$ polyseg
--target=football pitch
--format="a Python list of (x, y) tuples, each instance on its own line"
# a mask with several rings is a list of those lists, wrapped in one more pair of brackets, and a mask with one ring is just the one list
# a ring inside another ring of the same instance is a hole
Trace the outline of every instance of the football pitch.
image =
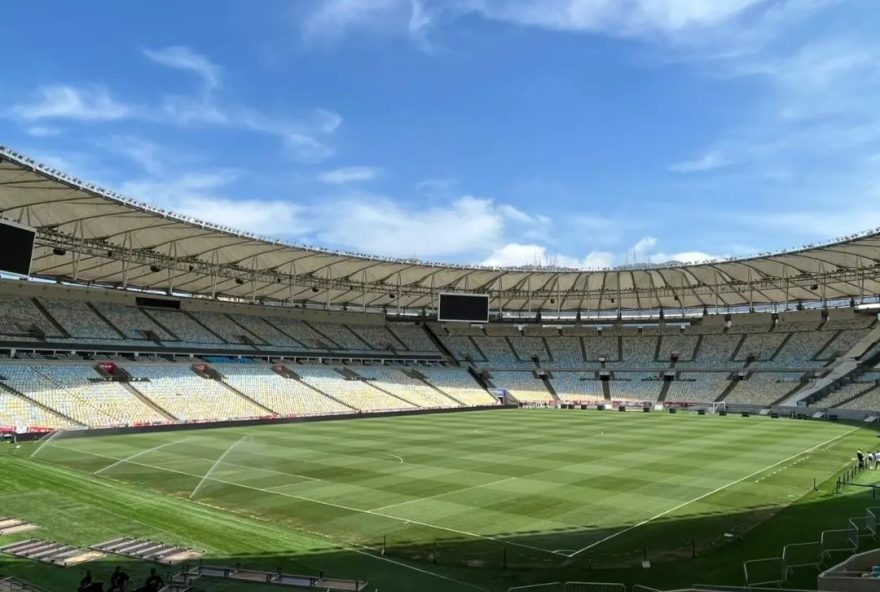
[[(834, 520), (869, 504), (861, 497), (843, 508), (830, 491), (835, 475), (851, 462), (855, 448), (876, 449), (875, 432), (843, 424), (779, 419), (584, 411), (523, 409), (329, 421), (253, 427), (177, 431), (83, 438), (60, 434), (48, 441), (3, 447), (0, 460), (4, 483), (0, 496), (0, 515), (28, 519), (42, 527), (26, 535), (86, 546), (122, 536), (139, 536), (206, 550), (206, 563), (369, 579), (371, 590), (504, 590), (513, 585), (570, 578), (614, 581), (647, 557), (655, 566), (625, 579), (686, 585), (716, 574), (738, 578), (715, 583), (740, 584), (742, 558), (763, 557), (785, 544), (817, 538), (820, 529), (843, 527)], [(82, 568), (63, 570), (0, 556), (0, 569), (48, 585), (78, 581)], [(760, 537), (751, 548), (740, 544), (757, 533)], [(251, 589), (219, 584), (209, 589)]]

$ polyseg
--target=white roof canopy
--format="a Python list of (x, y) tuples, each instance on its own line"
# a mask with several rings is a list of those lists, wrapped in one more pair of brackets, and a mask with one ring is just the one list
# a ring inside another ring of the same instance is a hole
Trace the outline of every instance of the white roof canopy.
[(564, 311), (633, 310), (728, 307), (855, 298), (880, 294), (880, 231), (876, 230), (825, 244), (758, 256), (685, 265), (640, 266), (602, 270), (529, 268), (517, 269), (451, 265), (391, 259), (289, 244), (236, 231), (156, 209), (99, 188), (43, 166), (22, 155), (0, 148), (0, 217), (38, 229), (32, 274), (46, 278), (210, 296), (304, 302), (333, 306), (433, 309), (438, 292), (488, 292), (492, 309), (508, 311), (560, 310)]

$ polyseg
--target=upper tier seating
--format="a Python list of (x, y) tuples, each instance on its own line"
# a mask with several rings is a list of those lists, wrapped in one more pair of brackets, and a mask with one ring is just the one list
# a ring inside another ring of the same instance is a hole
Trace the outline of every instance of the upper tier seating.
[[(731, 367), (740, 365), (735, 362), (731, 359), (740, 341), (743, 337), (739, 335), (711, 334), (702, 337), (697, 355), (693, 365), (699, 367)], [(679, 362), (680, 365), (687, 362)]]
[(423, 328), (415, 325), (399, 323), (388, 326), (389, 330), (411, 351), (418, 352), (436, 352), (437, 348), (428, 336)]
[(173, 337), (148, 316), (139, 308), (115, 303), (95, 302), (94, 307), (117, 328), (129, 338), (141, 340), (145, 339), (144, 331), (152, 331), (163, 341), (174, 341)]
[(32, 300), (15, 296), (0, 295), (0, 335), (6, 336), (15, 341), (26, 341), (30, 339), (29, 334), (30, 327), (35, 327), (48, 337), (62, 337), (61, 333), (37, 307)]
[(750, 356), (754, 356), (754, 359), (760, 361), (769, 360), (776, 354), (783, 342), (787, 338), (787, 333), (748, 333), (743, 341), (735, 358), (738, 361), (745, 361)]
[(48, 312), (67, 332), (73, 338), (84, 340), (103, 342), (107, 341), (120, 342), (124, 339), (94, 312), (86, 301), (43, 298), (39, 300)]
[(327, 337), (317, 332), (308, 323), (285, 317), (267, 317), (265, 321), (303, 345), (307, 349), (338, 349), (341, 347)]
[(478, 384), (474, 379), (465, 369), (455, 368), (435, 367), (437, 368), (419, 368), (419, 372), (434, 386), (449, 396), (467, 406), (493, 405), (498, 404), (496, 399)]
[(504, 368), (534, 367), (533, 361), (529, 360), (523, 361), (519, 360), (505, 337), (483, 336), (477, 336), (472, 339), (489, 360), (484, 364), (490, 367)]
[(581, 337), (586, 355), (586, 360), (595, 362), (601, 358), (605, 358), (607, 362), (620, 361), (619, 348), (619, 338), (615, 336), (605, 336), (603, 337), (593, 335)]
[(211, 312), (194, 312), (190, 315), (213, 334), (228, 343), (237, 346), (247, 343), (246, 339), (258, 344), (262, 340), (251, 332), (247, 328), (240, 325), (235, 322), (229, 317), (221, 313)]
[(264, 406), (283, 416), (305, 416), (350, 413), (351, 409), (309, 387), (299, 380), (280, 376), (267, 366), (238, 364), (217, 365), (227, 383)]
[(661, 338), (658, 359), (663, 362), (670, 360), (673, 352), (678, 352), (679, 356), (678, 360), (684, 361), (693, 359), (698, 339), (696, 336), (688, 335), (663, 335)]
[(131, 383), (137, 390), (180, 421), (219, 421), (267, 416), (267, 412), (229, 389), (220, 381), (203, 378), (197, 375), (188, 366), (154, 365), (148, 366), (130, 365), (125, 367), (135, 379), (149, 379), (149, 381)]
[(247, 328), (248, 332), (256, 337), (259, 344), (261, 341), (266, 349), (280, 348), (291, 349), (305, 349), (306, 345), (297, 341), (272, 324), (278, 319), (274, 317), (262, 317), (254, 315), (238, 314), (228, 314), (229, 318), (242, 326)]
[(385, 393), (362, 380), (348, 380), (331, 368), (302, 366), (295, 368), (297, 372), (307, 384), (355, 409), (366, 412), (402, 409), (416, 409), (416, 405)]
[(346, 326), (340, 324), (321, 322), (311, 322), (310, 325), (318, 332), (322, 334), (336, 344), (337, 348), (342, 349), (358, 351), (367, 351), (371, 349), (369, 345), (361, 339)]
[(440, 336), (439, 338), (444, 345), (452, 354), (458, 360), (463, 361), (470, 358), (476, 362), (485, 361), (486, 359), (483, 354), (476, 346), (469, 336)]
[[(404, 345), (383, 325), (348, 324), (347, 327), (363, 341), (367, 343), (373, 349), (383, 351), (398, 351), (406, 349)], [(365, 347), (362, 342), (358, 346), (361, 350)]]
[(144, 313), (174, 334), (179, 340), (187, 343), (204, 345), (217, 346), (224, 344), (222, 339), (207, 329), (183, 311), (159, 309), (144, 309)]
[(576, 337), (548, 337), (546, 341), (550, 350), (553, 359), (552, 363), (546, 365), (556, 368), (584, 368), (588, 367), (583, 357), (580, 338)]
[(492, 382), (496, 388), (507, 389), (519, 402), (534, 402), (545, 403), (553, 400), (552, 394), (549, 392), (541, 379), (535, 378), (531, 371), (492, 371)]
[(548, 350), (542, 337), (526, 336), (516, 336), (509, 338), (515, 352), (519, 359), (528, 362), (532, 362), (532, 357), (536, 356), (540, 361), (545, 363), (550, 361), (550, 356)]

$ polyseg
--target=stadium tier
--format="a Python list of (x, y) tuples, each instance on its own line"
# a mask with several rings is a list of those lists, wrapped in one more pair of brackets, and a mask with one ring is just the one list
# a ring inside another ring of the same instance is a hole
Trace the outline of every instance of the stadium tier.
[[(597, 403), (605, 401), (766, 406), (803, 401), (820, 408), (869, 411), (878, 408), (878, 392), (870, 376), (857, 375), (867, 361), (880, 357), (876, 318), (851, 312), (820, 315), (816, 311), (790, 312), (778, 319), (766, 313), (721, 322), (709, 317), (688, 322), (537, 325), (502, 323), (477, 325), (385, 320), (321, 313), (301, 313), (241, 303), (220, 308), (172, 299), (140, 299), (101, 292), (43, 287), (22, 293), (0, 293), (0, 425), (68, 429), (192, 422), (227, 421), (470, 407), (499, 404), (487, 388), (495, 388), (513, 404)], [(121, 372), (113, 376), (102, 374), (97, 364), (107, 361), (117, 364)], [(205, 372), (193, 369), (205, 361)]]

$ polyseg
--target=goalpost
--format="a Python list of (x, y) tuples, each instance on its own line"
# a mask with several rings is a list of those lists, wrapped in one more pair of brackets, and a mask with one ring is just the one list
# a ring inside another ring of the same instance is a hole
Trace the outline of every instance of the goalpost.
[(723, 402), (713, 402), (712, 405), (711, 412), (713, 413), (717, 413), (720, 411), (725, 411), (726, 413), (726, 403), (722, 401)]

